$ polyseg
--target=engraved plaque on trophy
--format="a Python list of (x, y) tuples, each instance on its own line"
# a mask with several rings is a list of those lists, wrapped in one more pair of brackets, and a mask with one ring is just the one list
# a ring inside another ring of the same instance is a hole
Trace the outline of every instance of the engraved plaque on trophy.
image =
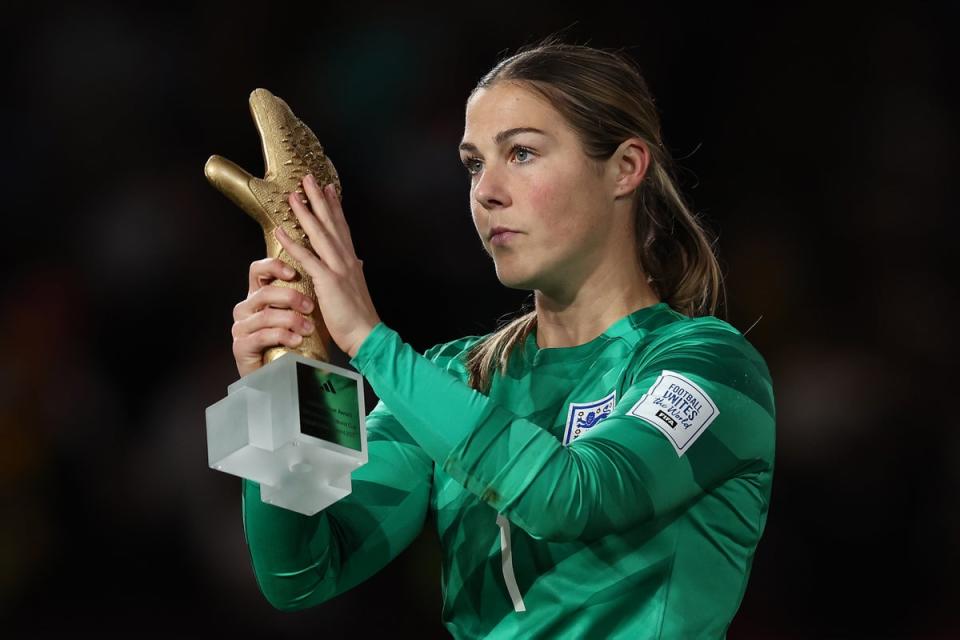
[(336, 171), (313, 132), (293, 114), (285, 102), (264, 89), (255, 89), (249, 97), (250, 109), (261, 139), (266, 169), (264, 179), (254, 177), (232, 162), (214, 155), (205, 164), (205, 175), (212, 184), (258, 222), (263, 230), (268, 256), (281, 259), (297, 271), (298, 277), (291, 281), (276, 280), (267, 286), (292, 286), (316, 302), (311, 318), (316, 329), (295, 348), (275, 347), (264, 353), (264, 365), (228, 386), (227, 396), (205, 410), (209, 467), (260, 483), (262, 501), (310, 516), (351, 493), (351, 472), (367, 461), (363, 382), (359, 373), (329, 364), (330, 336), (321, 318), (312, 281), (298, 261), (286, 253), (272, 233), (278, 225), (293, 239), (303, 245), (310, 244), (286, 198), (294, 191), (303, 197), (301, 181), (309, 172), (322, 187), (333, 182), (339, 195), (341, 188)]

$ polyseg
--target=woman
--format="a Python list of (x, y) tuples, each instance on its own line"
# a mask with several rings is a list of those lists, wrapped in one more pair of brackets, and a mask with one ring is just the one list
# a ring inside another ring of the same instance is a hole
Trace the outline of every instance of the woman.
[[(705, 313), (715, 313), (721, 278), (709, 241), (676, 189), (652, 99), (638, 70), (624, 56), (550, 40), (504, 59), (483, 78), (468, 98), (461, 158), (471, 178), (470, 204), (476, 229), (503, 285), (534, 291), (535, 308), (490, 335), (468, 337), (435, 346), (421, 356), (378, 319), (336, 193), (305, 179), (306, 204), (291, 195), (291, 204), (310, 240), (312, 251), (278, 234), (285, 251), (301, 262), (315, 282), (321, 313), (333, 339), (381, 398), (367, 418), (369, 463), (353, 473), (353, 494), (311, 518), (261, 503), (257, 485), (245, 481), (243, 521), (257, 579), (268, 600), (279, 609), (297, 609), (327, 601), (377, 572), (419, 535), (428, 509), (435, 510), (443, 552), (443, 622), (456, 638), (722, 638), (741, 600), (769, 505), (774, 449), (774, 407), (770, 375), (762, 358), (735, 328)], [(279, 261), (267, 259), (250, 265), (251, 295), (235, 308), (234, 353), (241, 376), (259, 367), (263, 350), (276, 345), (296, 346), (312, 329), (300, 313), (311, 305), (290, 288), (261, 286), (275, 278), (290, 278)]]

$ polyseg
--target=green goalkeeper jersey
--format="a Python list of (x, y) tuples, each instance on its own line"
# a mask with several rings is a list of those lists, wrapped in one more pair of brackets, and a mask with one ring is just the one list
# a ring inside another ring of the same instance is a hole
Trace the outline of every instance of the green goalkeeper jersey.
[(662, 302), (626, 315), (589, 343), (567, 348), (539, 348), (533, 331), (511, 356), (506, 373), (495, 373), (488, 396), (468, 387), (463, 357), (482, 336), (472, 336), (439, 345), (420, 355), (382, 322), (375, 327), (350, 363), (367, 378), (380, 401), (367, 417), (368, 463), (352, 473), (352, 494), (310, 518), (260, 502), (258, 485), (244, 480), (244, 526), (256, 578), (267, 599), (279, 609), (299, 609), (327, 601), (373, 575), (410, 544), (421, 531), (429, 508), (435, 512), (442, 553), (443, 624), (457, 638), (723, 638), (744, 594), (754, 553), (768, 513), (774, 459), (775, 415), (771, 378), (763, 358), (733, 326), (713, 317), (687, 318)]

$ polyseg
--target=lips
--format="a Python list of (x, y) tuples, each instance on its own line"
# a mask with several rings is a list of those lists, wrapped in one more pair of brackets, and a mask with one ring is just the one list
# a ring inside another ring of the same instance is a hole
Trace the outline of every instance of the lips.
[(500, 233), (509, 232), (516, 232), (515, 230), (505, 227), (500, 226), (496, 226), (491, 229), (488, 239), (492, 239), (496, 235)]
[(519, 234), (519, 232), (503, 227), (494, 227), (490, 232), (490, 244), (496, 247), (502, 246), (508, 243), (515, 236)]

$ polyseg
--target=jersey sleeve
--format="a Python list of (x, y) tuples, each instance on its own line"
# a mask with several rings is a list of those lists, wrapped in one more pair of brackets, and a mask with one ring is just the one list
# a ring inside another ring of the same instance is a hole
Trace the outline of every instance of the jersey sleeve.
[[(368, 337), (350, 363), (358, 367), (424, 451), (449, 475), (535, 538), (557, 541), (588, 540), (625, 529), (685, 507), (714, 487), (735, 476), (769, 471), (773, 463), (774, 413), (772, 385), (766, 365), (751, 345), (736, 331), (699, 326), (687, 336), (675, 336), (646, 348), (612, 414), (566, 447), (545, 428), (515, 414), (416, 353), (381, 322)], [(699, 397), (678, 396), (691, 406), (652, 407), (655, 399), (668, 404), (665, 387), (656, 387), (673, 373), (677, 394), (696, 390), (712, 403), (713, 414)], [(655, 421), (660, 407), (679, 427), (698, 431), (672, 435), (668, 424)]]
[(422, 530), (427, 513), (432, 484), (433, 462), (410, 437), (381, 399), (366, 418), (368, 461), (352, 473), (352, 493), (311, 517), (261, 502), (258, 483), (243, 480), (243, 517), (245, 536), (257, 582), (266, 599), (277, 609), (294, 610), (319, 604), (344, 592), (375, 574), (407, 547)]

